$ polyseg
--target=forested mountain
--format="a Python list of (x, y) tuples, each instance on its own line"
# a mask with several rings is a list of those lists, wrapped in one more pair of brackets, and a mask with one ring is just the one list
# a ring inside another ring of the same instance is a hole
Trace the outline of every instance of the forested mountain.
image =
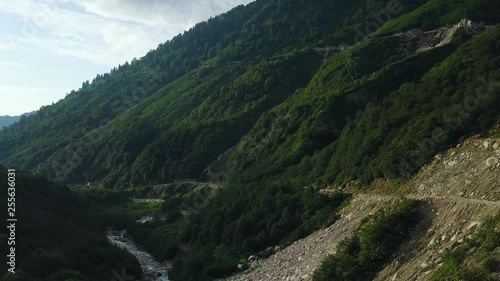
[[(219, 156), (240, 142), (239, 148), (249, 147), (263, 137), (267, 142), (252, 149), (252, 156), (242, 156), (238, 148), (229, 158), (244, 159), (244, 168), (252, 162), (266, 166), (255, 168), (261, 172), (293, 166), (321, 152), (334, 162), (345, 163), (340, 157), (333, 157), (329, 151), (340, 144), (338, 138), (348, 131), (347, 123), (357, 110), (364, 110), (369, 103), (376, 107), (393, 92), (397, 93), (405, 83), (416, 83), (425, 73), (452, 54), (464, 42), (457, 42), (424, 52), (403, 49), (409, 38), (389, 35), (419, 27), (429, 30), (448, 24), (457, 24), (463, 17), (493, 25), (498, 4), (480, 0), (464, 3), (441, 1), (339, 1), (257, 1), (200, 24), (160, 46), (146, 55), (83, 84), (81, 88), (53, 106), (48, 106), (0, 134), (0, 159), (5, 163), (47, 174), (51, 178), (68, 183), (101, 182), (110, 188), (165, 182), (181, 178), (197, 178), (206, 176), (207, 169)], [(359, 178), (358, 172), (347, 169), (338, 177), (338, 164), (331, 163), (332, 172), (321, 184), (334, 180), (339, 183)], [(327, 49), (334, 53), (360, 40), (360, 32), (364, 35), (384, 23), (375, 20), (392, 20), (373, 35), (341, 53), (324, 58)], [(363, 170), (365, 180), (389, 173), (383, 169), (371, 167)], [(375, 159), (367, 154), (351, 166), (367, 165)], [(365, 99), (353, 103), (345, 99), (360, 92)], [(392, 160), (386, 159), (371, 165), (391, 165)], [(444, 146), (457, 140), (455, 134), (444, 142)], [(370, 143), (370, 149), (376, 153), (378, 144)], [(279, 129), (274, 124), (284, 123), (288, 127)], [(314, 178), (321, 178), (325, 173), (320, 171)], [(270, 136), (255, 136), (266, 131)], [(256, 177), (255, 169), (248, 172)]]
[(182, 194), (170, 194), (163, 207), (169, 218), (134, 232), (136, 238), (155, 251), (155, 257), (173, 259), (172, 280), (208, 280), (235, 272), (241, 258), (278, 244), (294, 241), (335, 220), (336, 212), (348, 196), (340, 194), (332, 198), (314, 192), (328, 185), (343, 187), (352, 183), (367, 184), (377, 179), (403, 182), (439, 152), (454, 145), (467, 136), (484, 132), (500, 122), (500, 2), (481, 0), (367, 0), (345, 1), (317, 0), (258, 0), (200, 24), (146, 54), (82, 85), (57, 104), (47, 107), (0, 132), (0, 162), (43, 174), (56, 181), (71, 184), (91, 182), (106, 188), (135, 188), (189, 179), (223, 184), (224, 188), (210, 193), (210, 201), (186, 220), (180, 207), (193, 201)]
[[(322, 0), (309, 1), (257, 1), (245, 7), (239, 7), (225, 14), (199, 24), (181, 36), (177, 36), (140, 59), (125, 64), (107, 74), (97, 76), (92, 82), (83, 83), (82, 88), (53, 106), (42, 108), (39, 113), (11, 128), (0, 136), (0, 158), (3, 162), (39, 171), (55, 179), (73, 183), (104, 180), (107, 185), (116, 186), (129, 183), (162, 182), (178, 177), (198, 177), (207, 165), (246, 134), (261, 114), (275, 106), (307, 84), (321, 62), (313, 52), (304, 49), (329, 39), (337, 29), (347, 30), (351, 29), (345, 22), (346, 17), (355, 17), (361, 21), (369, 17), (367, 10), (381, 9), (387, 4), (382, 1), (333, 2)], [(227, 138), (221, 134), (232, 124), (237, 127)], [(405, 9), (415, 8), (417, 1), (406, 1)], [(163, 145), (159, 138), (169, 138), (169, 145)], [(146, 127), (130, 132), (132, 126), (136, 128), (144, 123)], [(194, 145), (198, 147), (192, 153), (187, 150)], [(199, 147), (200, 137), (205, 140)], [(160, 155), (169, 159), (157, 159)], [(189, 126), (180, 125), (182, 120)]]

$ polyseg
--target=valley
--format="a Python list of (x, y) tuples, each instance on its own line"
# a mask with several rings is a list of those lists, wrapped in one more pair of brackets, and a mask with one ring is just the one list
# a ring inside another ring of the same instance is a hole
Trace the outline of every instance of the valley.
[[(41, 108), (0, 131), (0, 185), (8, 191), (7, 170), (16, 169), (16, 274), (7, 271), (7, 243), (0, 243), (0, 281), (108, 281), (112, 280), (177, 281), (301, 281), (497, 281), (500, 273), (500, 1), (474, 0), (255, 0), (201, 22), (146, 53), (84, 82), (59, 101)], [(140, 37), (136, 33), (120, 36), (121, 48), (128, 48), (126, 42)], [(164, 15), (148, 16), (142, 23), (163, 19)], [(120, 0), (109, 4), (138, 5), (135, 1)], [(98, 16), (129, 12), (119, 9)], [(7, 201), (7, 193), (2, 192), (0, 201)], [(141, 5), (151, 8), (152, 3), (144, 0)]]
[[(247, 281), (260, 280), (311, 280), (314, 272), (328, 255), (334, 253), (339, 242), (348, 237), (360, 226), (361, 222), (381, 209), (394, 204), (404, 197), (422, 201), (421, 211), (424, 216), (422, 224), (412, 240), (401, 246), (394, 258), (377, 276), (374, 280), (430, 280), (434, 272), (442, 266), (446, 253), (457, 248), (479, 231), (487, 219), (491, 218), (500, 213), (500, 201), (496, 199), (500, 190), (499, 167), (490, 165), (491, 159), (500, 157), (500, 138), (483, 138), (476, 136), (465, 140), (455, 148), (449, 150), (437, 156), (435, 160), (422, 168), (412, 179), (397, 188), (390, 187), (387, 183), (380, 186), (376, 184), (362, 189), (351, 187), (353, 195), (348, 204), (340, 213), (340, 218), (333, 224), (281, 249), (267, 258), (249, 257), (250, 268), (233, 276), (221, 280)], [(480, 185), (471, 183), (478, 181), (476, 177), (481, 177)], [(333, 189), (325, 189), (320, 192), (331, 193)], [(132, 252), (138, 251), (133, 248)]]

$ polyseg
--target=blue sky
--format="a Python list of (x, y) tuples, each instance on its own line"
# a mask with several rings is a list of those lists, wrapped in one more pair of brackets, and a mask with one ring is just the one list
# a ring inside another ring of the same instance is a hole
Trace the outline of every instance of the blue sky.
[(73, 89), (78, 89), (83, 81), (94, 78), (96, 74), (108, 72), (112, 67), (131, 60), (135, 57), (140, 58), (149, 51), (199, 22), (226, 11), (240, 4), (247, 4), (253, 0), (18, 0), (0, 2), (0, 115), (16, 115), (39, 109), (43, 105), (58, 101)]

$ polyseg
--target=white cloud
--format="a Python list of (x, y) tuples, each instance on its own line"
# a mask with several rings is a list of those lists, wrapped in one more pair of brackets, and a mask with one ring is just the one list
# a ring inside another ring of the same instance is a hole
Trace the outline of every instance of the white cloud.
[(174, 0), (109, 0), (105, 1), (99, 0), (65, 0), (71, 1), (84, 7), (87, 11), (101, 16), (110, 19), (135, 22), (151, 26), (176, 27), (187, 29), (191, 27), (198, 22), (208, 19), (211, 16), (225, 12), (231, 8), (241, 4), (249, 4), (252, 0), (187, 0), (182, 1)]
[[(46, 83), (51, 89), (40, 87), (39, 75), (31, 77), (20, 76), (28, 73), (39, 73), (41, 68), (45, 77), (61, 77), (61, 70), (53, 69), (51, 62), (58, 61), (57, 68), (64, 68), (75, 72), (73, 76), (68, 75), (66, 80), (83, 76), (87, 77), (89, 72), (99, 73), (130, 60), (135, 57), (140, 58), (149, 51), (199, 22), (226, 11), (235, 6), (252, 2), (251, 0), (72, 0), (18, 0), (14, 1), (0, 1), (0, 49), (2, 57), (0, 61), (0, 73), (10, 73), (9, 79), (3, 81), (10, 83), (17, 79), (23, 81), (24, 88), (0, 85), (0, 111), (7, 112), (14, 110), (18, 113), (29, 111), (56, 100), (68, 90), (59, 89), (64, 81)], [(19, 78), (11, 71), (13, 67), (22, 67), (25, 74), (20, 74)], [(5, 97), (10, 97), (7, 103)]]
[[(54, 52), (58, 54), (75, 56), (101, 65), (112, 66), (129, 61), (134, 57), (140, 57), (175, 35), (191, 27), (198, 22), (226, 11), (234, 6), (251, 2), (250, 0), (239, 0), (231, 2), (227, 0), (210, 1), (206, 0), (175, 1), (169, 0), (106, 0), (20, 0), (15, 3), (0, 2), (0, 12), (21, 16), (24, 22), (14, 33), (3, 38), (10, 38), (8, 42), (0, 43), (0, 50), (5, 50), (9, 47), (17, 49), (40, 49)], [(74, 9), (79, 6), (80, 10)]]
[(22, 67), (26, 66), (26, 64), (15, 62), (4, 61), (0, 60), (0, 65), (5, 66), (18, 67)]
[(110, 0), (106, 1), (92, 0), (71, 0), (75, 3), (80, 5), (85, 8), (86, 11), (100, 16), (107, 19), (122, 21), (128, 21), (147, 25), (156, 26), (176, 25), (183, 21), (186, 15), (177, 13), (171, 5), (165, 2), (149, 1), (145, 1), (142, 3), (134, 1)]

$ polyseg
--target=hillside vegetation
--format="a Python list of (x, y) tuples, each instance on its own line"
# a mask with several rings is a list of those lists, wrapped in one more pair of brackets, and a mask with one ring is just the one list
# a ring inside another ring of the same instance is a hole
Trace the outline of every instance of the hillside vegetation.
[(415, 230), (421, 218), (418, 208), (418, 201), (410, 200), (404, 200), (391, 209), (380, 210), (374, 215), (366, 220), (355, 232), (352, 236), (340, 242), (336, 253), (327, 257), (322, 263), (320, 267), (314, 272), (313, 281), (331, 281), (368, 280), (372, 280), (376, 274), (392, 257), (402, 243), (407, 239), (411, 237), (411, 233)]
[[(6, 239), (7, 235), (3, 236), (0, 246), (3, 253), (10, 253), (10, 247), (14, 246), (16, 259), (15, 274), (7, 273), (9, 267), (7, 254), (2, 255), (0, 269), (2, 281), (27, 281), (48, 280), (52, 281), (73, 280), (85, 280), (108, 281), (124, 270), (131, 276), (140, 277), (142, 272), (137, 260), (130, 254), (109, 244), (102, 231), (107, 227), (100, 218), (89, 214), (89, 206), (87, 202), (68, 189), (52, 183), (45, 177), (24, 172), (17, 172), (15, 176), (16, 187), (15, 192), (16, 228), (15, 245), (9, 245)], [(1, 202), (7, 202), (7, 169), (0, 165), (0, 185), (3, 191), (0, 195)], [(6, 222), (7, 212), (2, 217)]]
[[(104, 182), (106, 187), (120, 187), (151, 182), (161, 183), (178, 178), (198, 178), (211, 162), (215, 161), (221, 153), (234, 146), (247, 134), (260, 116), (282, 102), (307, 85), (321, 63), (323, 56), (311, 52), (308, 47), (320, 45), (340, 28), (350, 28), (345, 19), (349, 17), (359, 18), (360, 22), (371, 16), (366, 12), (385, 8), (389, 1), (342, 1), (260, 0), (199, 24), (184, 34), (174, 38), (145, 55), (82, 84), (82, 88), (72, 92), (63, 100), (52, 106), (43, 107), (38, 113), (23, 120), (0, 135), (0, 158), (3, 162), (46, 174), (53, 179), (74, 184), (91, 181)], [(405, 0), (401, 4), (406, 11), (415, 8), (420, 2)]]
[[(245, 265), (244, 259), (278, 245), (286, 245), (334, 222), (340, 209), (350, 197), (342, 192), (327, 196), (316, 191), (327, 186), (342, 188), (356, 182), (362, 186), (377, 180), (403, 183), (437, 154), (473, 134), (483, 133), (500, 121), (500, 27), (498, 19), (500, 3), (481, 0), (458, 1), (370, 0), (342, 1), (318, 0), (259, 0), (197, 25), (145, 55), (82, 84), (82, 88), (69, 94), (64, 100), (47, 107), (0, 132), (0, 160), (3, 164), (45, 174), (52, 180), (73, 186), (88, 183), (108, 189), (130, 189), (179, 181), (208, 182), (223, 187), (212, 191), (209, 187), (195, 192), (178, 189), (169, 193), (159, 212), (162, 219), (140, 227), (119, 214), (133, 210), (134, 205), (92, 205), (103, 218), (117, 218), (128, 231), (158, 258), (172, 260), (171, 279), (176, 280), (210, 280), (232, 274)], [(447, 42), (425, 32), (438, 28), (436, 34), (450, 34)], [(457, 25), (464, 17), (473, 20), (474, 26)]]

